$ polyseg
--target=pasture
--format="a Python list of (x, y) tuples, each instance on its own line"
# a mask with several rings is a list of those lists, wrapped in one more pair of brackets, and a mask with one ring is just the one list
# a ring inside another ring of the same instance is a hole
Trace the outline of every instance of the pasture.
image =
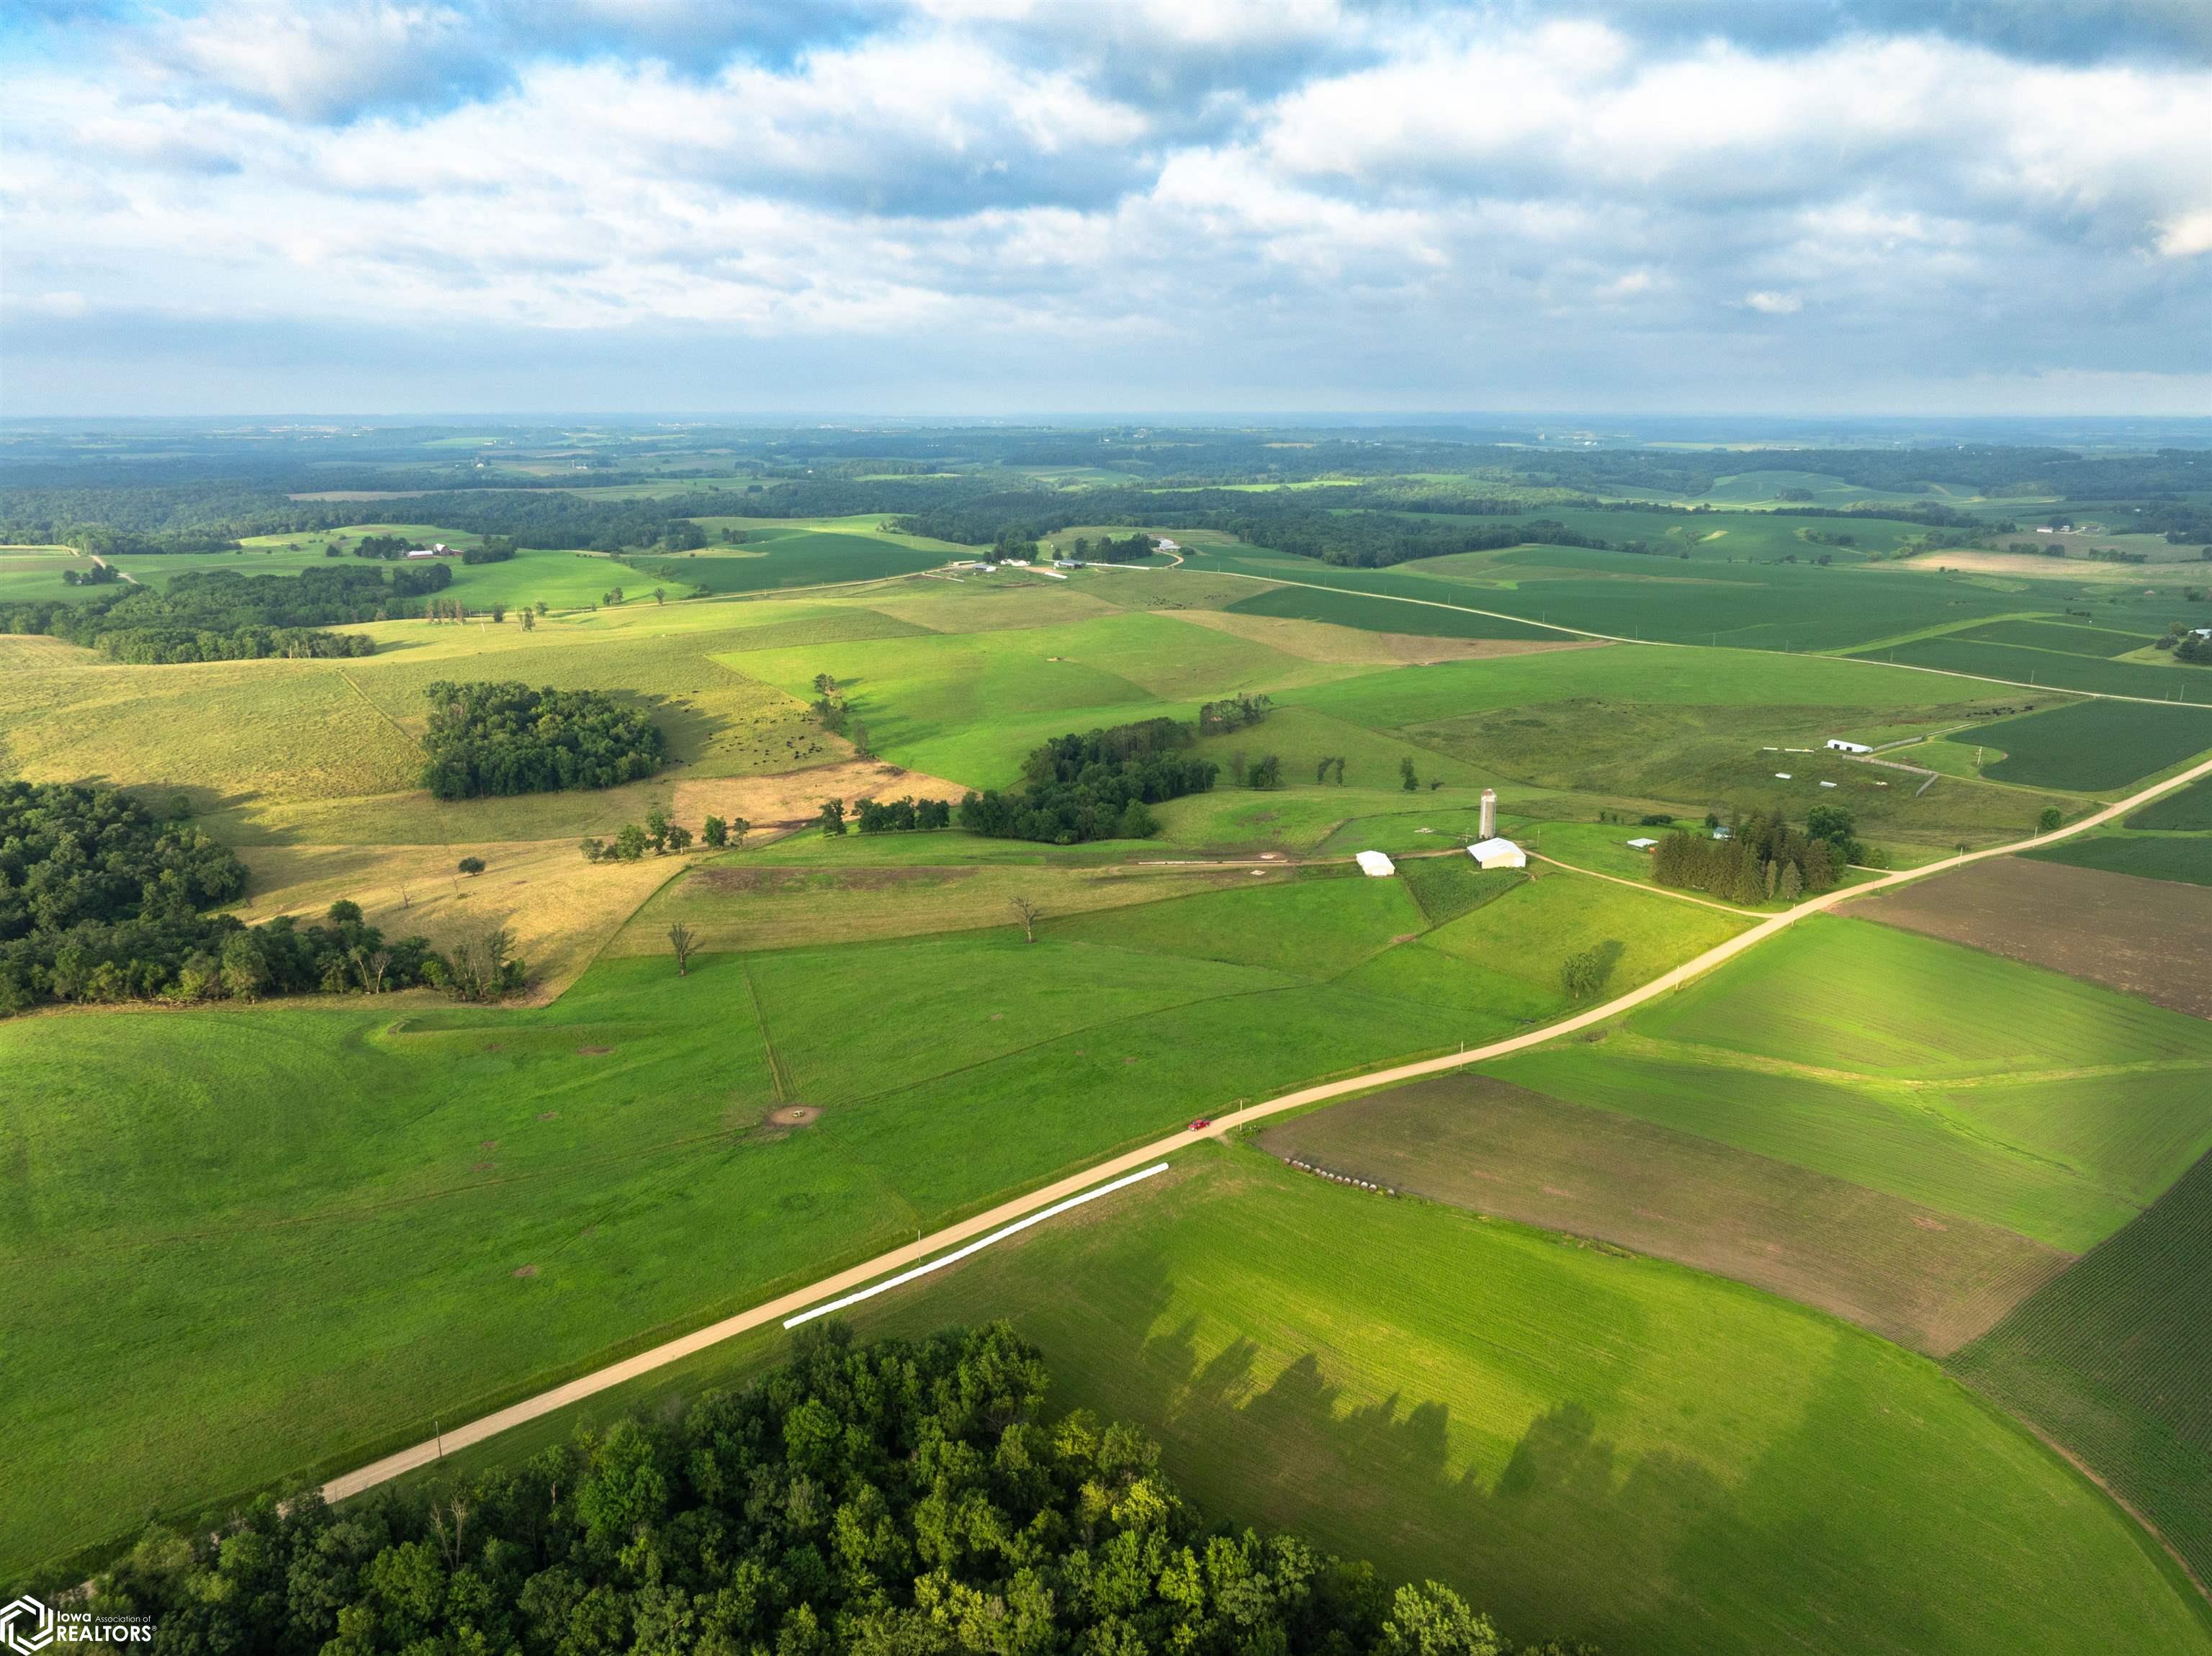
[(2002, 781), (2082, 792), (2114, 791), (2172, 767), (2212, 748), (2212, 713), (2192, 707), (2098, 699), (1978, 726), (1970, 734), (1971, 739), (2003, 748), (2007, 757), (1986, 768), (1985, 773)]
[[(2086, 1480), (1919, 1358), (1816, 1313), (1717, 1277), (1411, 1200), (1395, 1202), (1311, 1180), (1249, 1151), (1194, 1145), (1170, 1173), (848, 1313), (862, 1337), (1010, 1317), (1054, 1364), (1054, 1404), (1135, 1422), (1164, 1443), (1165, 1471), (1208, 1511), (1301, 1531), (1340, 1555), (1370, 1558), (1387, 1576), (1444, 1580), (1493, 1611), (1507, 1634), (1596, 1639), (1607, 1649), (1748, 1656), (1777, 1649), (1921, 1656), (1973, 1653), (2181, 1653), (2212, 1648), (2205, 1619), (2170, 1566)], [(772, 1362), (785, 1337), (766, 1330), (473, 1453), (477, 1459), (516, 1455), (623, 1407), (665, 1408)]]
[(2146, 1214), (2016, 1308), (2002, 1323), (1950, 1360), (1951, 1371), (2061, 1443), (2148, 1519), (2202, 1579), (2212, 1578), (2212, 1410), (2208, 1410), (2204, 1381), (2212, 1358), (2212, 1160), (2201, 1162)]
[[(603, 1361), (1241, 1099), (1510, 1032), (1564, 1009), (1559, 961), (1608, 937), (1627, 942), (1617, 983), (1687, 957), (1732, 927), (1727, 918), (1565, 876), (1517, 885), (1436, 928), (1405, 884), (1330, 873), (1134, 871), (1089, 889), (1113, 899), (1213, 887), (1167, 900), (1082, 913), (1083, 878), (1036, 867), (881, 881), (787, 879), (781, 846), (694, 870), (550, 1007), (450, 1010), (425, 994), (189, 1012), (116, 1009), (0, 1022), (0, 1062), (34, 1103), (0, 1124), (0, 1267), (24, 1286), (0, 1311), (9, 1370), (0, 1417), (26, 1475), (53, 1478), (52, 1499), (0, 1515), (0, 1567), (15, 1571), (123, 1536), (152, 1503), (179, 1518), (293, 1475), (337, 1467)], [(668, 913), (715, 920), (727, 873), (753, 869), (726, 922), (744, 952), (702, 955), (684, 978), (654, 940)], [(89, 1332), (66, 1308), (113, 1292), (119, 1273), (131, 1285), (118, 1314)], [(317, 901), (348, 872), (302, 855), (293, 884)], [(1004, 907), (1002, 888), (1033, 895), (1047, 911), (1030, 944)], [(803, 1131), (777, 1126), (769, 1113), (800, 1103), (822, 1111)], [(811, 919), (776, 921), (783, 901), (811, 906)]]

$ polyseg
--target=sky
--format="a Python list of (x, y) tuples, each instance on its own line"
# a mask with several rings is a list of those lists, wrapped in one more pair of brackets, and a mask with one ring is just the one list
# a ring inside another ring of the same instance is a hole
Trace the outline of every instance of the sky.
[(1036, 410), (1555, 410), (1869, 415), (2212, 414), (2212, 4), (1815, 0), (1416, 5), (1317, 0), (1127, 0), (1123, 3), (843, 0), (0, 0), (0, 413), (9, 416), (594, 411), (992, 416)]

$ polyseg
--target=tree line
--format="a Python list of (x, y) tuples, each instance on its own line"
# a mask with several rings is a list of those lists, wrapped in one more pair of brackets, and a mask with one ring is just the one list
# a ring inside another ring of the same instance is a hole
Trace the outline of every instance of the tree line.
[(1018, 791), (967, 792), (957, 810), (959, 826), (982, 835), (1065, 844), (1108, 838), (1147, 838), (1158, 828), (1149, 805), (1212, 788), (1219, 767), (1182, 752), (1197, 741), (1195, 726), (1164, 717), (1052, 739), (1030, 754), (1024, 765), (1024, 784)]
[(1367, 1563), (1342, 1562), (1294, 1532), (1261, 1533), (1208, 1519), (1179, 1494), (1143, 1433), (1079, 1411), (1052, 1418), (1043, 1359), (1002, 1323), (975, 1331), (859, 1345), (838, 1325), (800, 1336), (790, 1362), (742, 1389), (710, 1391), (673, 1421), (629, 1419), (463, 1482), (375, 1495), (334, 1512), (310, 1489), (281, 1503), (266, 1496), (211, 1533), (155, 1530), (91, 1585), (90, 1611), (154, 1617), (167, 1656), (592, 1656), (692, 1652), (706, 1656), (1596, 1656), (1588, 1647), (1514, 1646), (1455, 1590), (1433, 1581), (1391, 1586)]
[(665, 738), (646, 714), (599, 691), (533, 688), (520, 682), (440, 682), (426, 687), (431, 710), (423, 743), (427, 756), (421, 783), (438, 799), (453, 799), (611, 786), (652, 775), (666, 761)]
[(69, 785), (0, 782), (0, 1015), (47, 1003), (256, 998), (261, 995), (356, 990), (374, 993), (422, 983), (450, 983), (447, 966), (419, 936), (387, 942), (350, 901), (333, 904), (322, 924), (302, 925), (288, 915), (251, 928), (234, 916), (203, 913), (243, 894), (247, 873), (235, 855), (179, 815), (158, 821), (126, 794)]
[(260, 658), (271, 656), (356, 657), (374, 653), (375, 642), (366, 635), (329, 633), (330, 627), (417, 616), (423, 598), (452, 585), (452, 569), (441, 566), (390, 570), (322, 567), (286, 574), (250, 574), (230, 569), (186, 572), (172, 577), (160, 591), (145, 585), (116, 585), (80, 602), (0, 605), (0, 632), (46, 634), (104, 652), (116, 659), (137, 664)]

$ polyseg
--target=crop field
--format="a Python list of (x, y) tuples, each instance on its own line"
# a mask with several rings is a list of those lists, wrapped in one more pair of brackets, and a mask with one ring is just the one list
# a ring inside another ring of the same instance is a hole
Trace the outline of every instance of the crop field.
[(1486, 1067), (1499, 1078), (1568, 1102), (1607, 1108), (1863, 1186), (1935, 1210), (2001, 1227), (2067, 1253), (2080, 1253), (2135, 1216), (2212, 1143), (2212, 1026), (2069, 978), (1899, 931), (1843, 919), (1813, 919), (1665, 1000), (1639, 1010), (1611, 1035), (1516, 1055)]
[(1382, 570), (1348, 569), (1255, 549), (1208, 553), (1199, 564), (1290, 581), (1441, 601), (1624, 638), (1787, 652), (1839, 650), (1942, 625), (2038, 609), (2061, 610), (2065, 589), (2039, 597), (1954, 580), (1906, 580), (1870, 567), (1751, 561), (1694, 555), (1688, 561), (1585, 549), (1544, 547), (1411, 561)]
[(874, 580), (939, 567), (955, 554), (906, 544), (881, 537), (829, 530), (746, 526), (744, 544), (733, 549), (669, 559), (640, 554), (640, 561), (649, 567), (664, 561), (673, 562), (685, 578), (714, 593), (755, 592), (782, 588)]
[(2130, 829), (2212, 832), (2212, 776), (2164, 796), (2128, 817), (2125, 824)]
[(2033, 858), (2150, 879), (2212, 887), (2212, 837), (2196, 834), (2104, 834), (2026, 853)]
[(2204, 1384), (2212, 1354), (2212, 1161), (2201, 1162), (2146, 1214), (2018, 1307), (1990, 1333), (1952, 1358), (1951, 1371), (2062, 1444), (2152, 1523), (2203, 1579), (2212, 1578), (2212, 1418)]
[(1229, 606), (1231, 613), (1317, 622), (1379, 633), (1474, 639), (1557, 640), (1567, 635), (1520, 622), (1455, 609), (1357, 592), (1285, 585), (1262, 590)]
[(2172, 664), (2156, 664), (2103, 659), (2087, 654), (1950, 636), (1916, 640), (1865, 652), (1867, 658), (1906, 665), (1919, 666), (2041, 688), (2061, 688), (2203, 705), (2212, 704), (2212, 671)]
[[(652, 940), (666, 919), (656, 907), (550, 1007), (448, 1011), (416, 992), (384, 1003), (43, 1016), (0, 1022), (0, 1064), (36, 1104), (2, 1125), (0, 1270), (30, 1285), (0, 1310), (11, 1383), (0, 1390), (0, 1422), (26, 1471), (79, 1467), (47, 1503), (0, 1514), (0, 1568), (13, 1568), (118, 1534), (154, 1502), (177, 1514), (290, 1474), (352, 1462), (417, 1433), (425, 1417), (461, 1418), (656, 1333), (699, 1322), (1240, 1097), (1263, 1097), (1328, 1075), (1496, 1036), (1563, 1009), (1559, 961), (1608, 937), (1626, 940), (1619, 984), (1694, 954), (1733, 927), (1724, 917), (1566, 876), (1521, 884), (1437, 927), (1401, 882), (1276, 872), (1131, 870), (1152, 892), (1230, 887), (1090, 913), (1084, 876), (1034, 866), (885, 882), (877, 905), (927, 920), (948, 884), (1005, 885), (1045, 909), (1031, 944), (1001, 906), (995, 925), (872, 941), (866, 878), (815, 882), (774, 845), (695, 870), (659, 901), (757, 943), (804, 931), (809, 946), (700, 955), (683, 979)], [(374, 883), (399, 870), (315, 852), (266, 867), (309, 905), (349, 877)], [(61, 1312), (127, 1273), (130, 1310), (94, 1338)], [(512, 901), (507, 852), (453, 904)], [(783, 901), (813, 905), (815, 925), (757, 918)], [(801, 1131), (766, 1119), (802, 1103), (822, 1114)], [(730, 903), (730, 876), (754, 869), (760, 884)]]
[(1460, 1074), (1431, 1078), (1298, 1117), (1262, 1132), (1259, 1143), (1271, 1153), (1440, 1202), (1674, 1260), (1812, 1305), (1910, 1347), (1942, 1356), (1976, 1337), (2071, 1261), (2072, 1256), (1994, 1225), (1967, 1220), (1723, 1143), (1607, 1111), (1569, 1104), (1483, 1076)]
[(0, 547), (0, 604), (63, 601), (86, 596), (102, 589), (73, 586), (64, 579), (64, 571), (89, 569), (89, 562), (67, 549), (53, 548)]
[[(2037, 852), (1990, 859), (1871, 896), (1850, 908), (1852, 914), (2076, 976), (2198, 1017), (2212, 1017), (2212, 894), (2195, 888), (2212, 884), (2204, 840), (2165, 836), (2074, 839)], [(2136, 845), (2154, 848), (2134, 869), (2124, 865)], [(2166, 870), (2144, 876), (2144, 866)]]
[(2083, 702), (1977, 727), (1970, 737), (2004, 749), (2007, 757), (1985, 772), (1999, 780), (2081, 792), (2113, 790), (2155, 774), (2212, 748), (2212, 713), (2195, 708), (2101, 700)]
[(2149, 637), (2090, 626), (2036, 621), (2014, 620), (1987, 624), (1950, 635), (1961, 640), (1995, 643), (2106, 659), (2149, 647), (2153, 640)]
[[(1164, 1443), (1165, 1471), (1208, 1511), (1301, 1531), (1340, 1555), (1370, 1558), (1387, 1577), (1447, 1580), (1494, 1611), (1508, 1635), (1598, 1639), (1607, 1650), (1750, 1656), (1778, 1649), (1905, 1656), (2069, 1653), (2167, 1656), (2212, 1648), (2212, 1634), (2173, 1570), (2080, 1475), (1919, 1358), (1825, 1316), (1711, 1276), (1413, 1201), (1392, 1202), (1307, 1178), (1250, 1152), (1194, 1146), (1171, 1173), (848, 1313), (861, 1338), (1009, 1317), (1064, 1378), (1051, 1404), (1135, 1422)], [(768, 1330), (471, 1452), (477, 1463), (565, 1439), (579, 1415), (672, 1408), (710, 1386), (739, 1383), (787, 1348)]]

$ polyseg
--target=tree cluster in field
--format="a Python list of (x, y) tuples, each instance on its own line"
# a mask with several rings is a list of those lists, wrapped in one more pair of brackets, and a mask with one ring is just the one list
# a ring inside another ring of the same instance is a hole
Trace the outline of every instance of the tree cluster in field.
[(1571, 1000), (1577, 1003), (1601, 997), (1626, 949), (1620, 941), (1609, 939), (1568, 956), (1561, 965), (1561, 986)]
[(861, 834), (935, 830), (950, 828), (954, 807), (944, 799), (915, 799), (908, 795), (894, 801), (878, 801), (865, 798), (854, 803), (854, 825)]
[(1256, 696), (1240, 694), (1230, 698), (1202, 704), (1197, 721), (1200, 735), (1204, 736), (1229, 733), (1261, 723), (1272, 710), (1272, 699), (1264, 694)]
[(825, 673), (817, 674), (811, 683), (817, 697), (809, 707), (823, 730), (845, 737), (852, 745), (857, 755), (864, 758), (872, 755), (867, 727), (854, 715), (834, 676)]
[(112, 565), (104, 562), (94, 562), (87, 568), (70, 567), (63, 572), (64, 584), (73, 586), (97, 585), (118, 584), (121, 581), (120, 572)]
[(428, 756), (422, 783), (437, 799), (453, 799), (611, 786), (652, 775), (666, 760), (665, 738), (647, 715), (601, 692), (532, 688), (519, 682), (439, 682), (426, 688), (431, 711), (423, 743)]
[(2212, 638), (2200, 636), (2198, 631), (2184, 622), (2171, 623), (2169, 631), (2154, 640), (2154, 648), (2171, 651), (2177, 660), (2191, 664), (2212, 664)]
[(199, 912), (240, 895), (247, 876), (238, 858), (180, 816), (161, 822), (114, 790), (0, 782), (0, 1015), (50, 1002), (193, 1001), (319, 991), (378, 992), (435, 980), (444, 965), (420, 937), (388, 943), (349, 901), (332, 905), (325, 925), (303, 926), (287, 916), (251, 929), (235, 917)]
[(1796, 829), (1778, 813), (1770, 816), (1756, 812), (1736, 819), (1723, 839), (1710, 837), (1718, 819), (1708, 817), (1708, 832), (1679, 831), (1662, 837), (1653, 852), (1654, 880), (1668, 887), (1699, 889), (1747, 907), (1776, 899), (1787, 902), (1834, 889), (1848, 864), (1878, 863), (1881, 855), (1856, 839), (1853, 813), (1840, 806), (1814, 805), (1808, 813), (1805, 830)]
[(967, 792), (957, 810), (959, 826), (982, 835), (1070, 845), (1100, 839), (1149, 837), (1158, 827), (1148, 805), (1211, 789), (1219, 769), (1215, 763), (1183, 754), (1197, 739), (1194, 725), (1162, 718), (1054, 738), (1032, 752), (1024, 764), (1025, 783), (1018, 791)]
[[(1516, 1648), (1455, 1592), (1434, 1581), (1389, 1588), (1368, 1564), (1340, 1562), (1293, 1532), (1261, 1533), (1206, 1520), (1178, 1493), (1141, 1431), (1079, 1411), (1051, 1420), (1042, 1356), (1004, 1325), (857, 1346), (837, 1327), (802, 1336), (791, 1362), (741, 1391), (709, 1391), (676, 1421), (628, 1419), (450, 1489), (381, 1493), (334, 1512), (311, 1489), (283, 1503), (265, 1497), (213, 1534), (155, 1531), (93, 1584), (86, 1610), (152, 1618), (168, 1656), (1502, 1656)], [(1575, 1656), (1566, 1646), (1518, 1647), (1523, 1656)]]
[[(1074, 561), (1112, 564), (1144, 562), (1158, 549), (1154, 537), (1139, 532), (1118, 540), (1109, 536), (1102, 536), (1094, 543), (1087, 537), (1078, 537), (1070, 543), (1070, 555)], [(1002, 531), (1002, 541), (1011, 531)]]
[(140, 664), (287, 657), (351, 657), (372, 654), (376, 646), (368, 636), (322, 632), (328, 627), (412, 616), (421, 612), (417, 599), (451, 584), (450, 568), (394, 569), (388, 582), (380, 570), (313, 567), (290, 575), (250, 575), (230, 569), (179, 573), (160, 592), (142, 585), (118, 585), (86, 602), (0, 605), (0, 632), (42, 634), (103, 651), (118, 660)]
[[(580, 852), (587, 862), (637, 862), (649, 852), (655, 856), (686, 853), (695, 842), (692, 832), (657, 808), (648, 812), (642, 824), (624, 824), (610, 840), (591, 836), (580, 841)], [(741, 846), (751, 825), (744, 818), (726, 819), (709, 814), (703, 821), (697, 841), (706, 849), (717, 851)]]

